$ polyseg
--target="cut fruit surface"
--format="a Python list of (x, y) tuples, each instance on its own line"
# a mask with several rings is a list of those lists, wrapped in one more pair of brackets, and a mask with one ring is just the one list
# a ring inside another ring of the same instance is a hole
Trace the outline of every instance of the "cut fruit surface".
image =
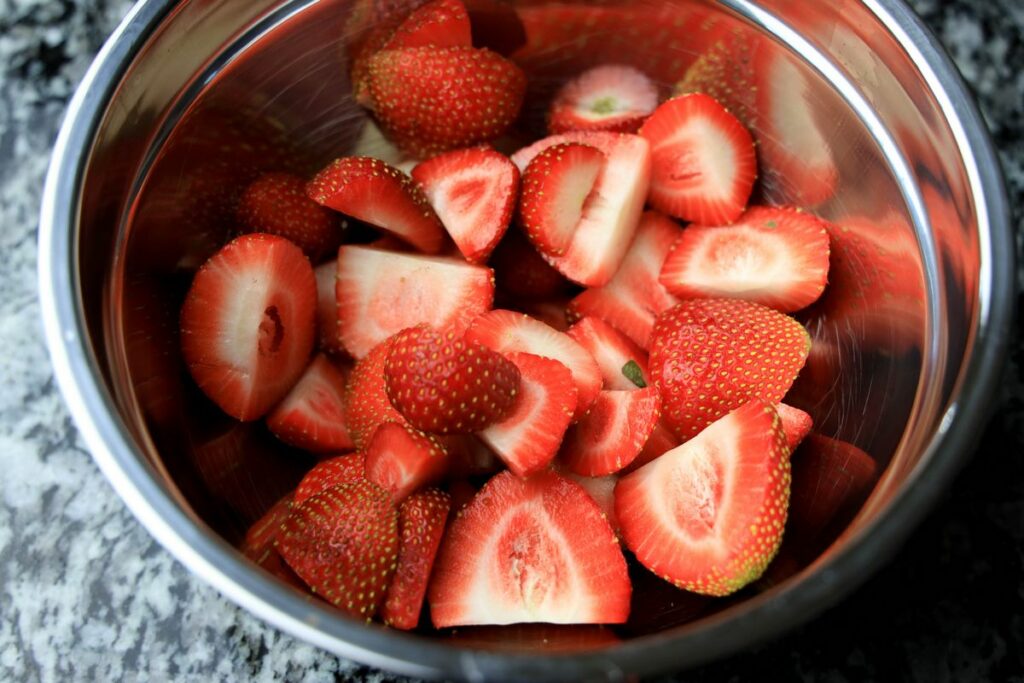
[(657, 87), (645, 74), (634, 68), (622, 65), (604, 65), (590, 69), (564, 85), (555, 96), (548, 118), (548, 130), (552, 135), (576, 130), (595, 130), (628, 133), (636, 133), (647, 116), (651, 114), (658, 105), (659, 95)]
[(602, 391), (588, 413), (568, 431), (559, 457), (562, 463), (573, 472), (584, 476), (599, 477), (618, 472), (627, 466), (638, 456), (658, 422), (660, 416), (661, 400), (657, 387), (650, 386), (644, 389), (617, 391)]
[(337, 261), (329, 261), (318, 266), (315, 270), (315, 274), (318, 298), (317, 302), (316, 323), (318, 334), (318, 343), (321, 350), (330, 353), (340, 353), (344, 351), (340, 336), (335, 288), (335, 282), (337, 275)]
[(609, 324), (596, 317), (586, 316), (569, 328), (567, 334), (582, 345), (591, 355), (597, 363), (602, 375), (604, 387), (609, 390), (635, 390), (647, 386), (649, 377), (647, 352)]
[(415, 491), (439, 481), (447, 471), (449, 459), (444, 446), (433, 436), (396, 423), (386, 423), (379, 426), (366, 448), (365, 475), (368, 480), (389, 491), (396, 503), (402, 501)]
[(618, 475), (611, 475), (599, 477), (584, 476), (559, 469), (559, 473), (566, 478), (580, 485), (599, 507), (618, 538), (619, 534), (619, 526), (615, 510), (615, 488), (619, 479)]
[(299, 504), (308, 498), (329, 488), (342, 484), (355, 482), (365, 478), (365, 456), (362, 452), (334, 457), (319, 462), (303, 477), (294, 494), (294, 504)]
[(271, 432), (278, 438), (289, 445), (316, 453), (326, 453), (349, 450), (355, 447), (346, 427), (344, 400), (346, 381), (344, 373), (323, 354), (318, 354), (292, 389), (267, 417), (267, 424)]

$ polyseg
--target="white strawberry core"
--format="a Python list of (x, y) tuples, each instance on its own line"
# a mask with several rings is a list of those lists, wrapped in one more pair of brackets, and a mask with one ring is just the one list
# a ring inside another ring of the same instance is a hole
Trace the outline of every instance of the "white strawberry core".
[(685, 281), (722, 295), (736, 295), (772, 291), (801, 276), (799, 270), (795, 269), (789, 250), (779, 248), (779, 239), (739, 224), (730, 227), (714, 228), (695, 251), (684, 276)]
[(659, 144), (657, 148), (668, 147), (678, 151), (672, 158), (659, 162), (668, 167), (659, 175), (664, 179), (694, 191), (699, 188), (700, 192), (713, 198), (729, 199), (732, 194), (733, 183), (738, 171), (738, 161), (735, 154), (735, 147), (730, 137), (722, 132), (721, 127), (706, 119), (698, 117), (678, 129), (677, 133)]
[(653, 112), (658, 105), (659, 98), (657, 88), (649, 78), (641, 72), (631, 67), (614, 65), (609, 65), (591, 69), (566, 86), (559, 98), (574, 104), (576, 115), (586, 120), (599, 121), (612, 117), (627, 116), (643, 116)]

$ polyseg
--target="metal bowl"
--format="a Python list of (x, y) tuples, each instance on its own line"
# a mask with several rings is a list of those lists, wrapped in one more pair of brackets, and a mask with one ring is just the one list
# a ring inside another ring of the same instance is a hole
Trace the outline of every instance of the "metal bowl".
[(244, 559), (234, 546), (246, 527), (297, 481), (311, 461), (276, 445), (258, 425), (237, 426), (220, 415), (186, 378), (175, 340), (177, 310), (191, 274), (230, 231), (233, 200), (254, 174), (273, 168), (307, 173), (356, 147), (373, 152), (364, 113), (351, 99), (346, 66), (352, 41), (390, 9), (386, 1), (142, 0), (104, 47), (77, 91), (58, 139), (44, 197), (40, 238), (40, 285), (47, 337), (59, 385), (98, 464), (143, 525), (184, 564), (235, 601), (278, 627), (339, 655), (412, 675), (560, 680), (609, 680), (694, 666), (770, 638), (825, 609), (864, 580), (912, 530), (972, 450), (1004, 357), (1013, 295), (1011, 241), (1001, 176), (981, 120), (953, 67), (918, 19), (898, 0), (773, 0), (669, 1), (555, 6), (536, 0), (515, 4), (526, 31), (518, 33), (501, 1), (484, 4), (479, 39), (505, 50), (526, 39), (516, 55), (531, 75), (531, 102), (521, 126), (535, 125), (549, 91), (576, 70), (599, 61), (629, 62), (649, 71), (666, 86), (710, 89), (754, 129), (762, 170), (758, 200), (801, 204), (838, 225), (831, 285), (824, 299), (802, 315), (816, 346), (790, 400), (813, 414), (819, 434), (855, 443), (885, 468), (865, 505), (818, 556), (770, 590), (750, 591), (696, 615), (648, 593), (630, 625), (617, 631), (515, 629), (465, 634), (402, 633), (349, 619), (279, 582)]

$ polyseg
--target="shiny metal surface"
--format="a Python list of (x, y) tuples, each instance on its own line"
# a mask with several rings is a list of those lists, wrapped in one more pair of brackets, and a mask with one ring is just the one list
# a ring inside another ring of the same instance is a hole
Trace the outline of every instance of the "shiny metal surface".
[[(307, 456), (278, 447), (259, 425), (237, 425), (222, 417), (186, 379), (175, 338), (178, 307), (192, 271), (230, 234), (234, 202), (245, 184), (263, 170), (286, 168), (305, 174), (338, 155), (374, 144), (363, 136), (367, 118), (350, 97), (345, 65), (352, 42), (388, 8), (382, 2), (142, 1), (103, 50), (71, 104), (48, 177), (40, 237), (40, 284), (48, 340), (61, 389), (95, 458), (135, 514), (173, 554), (231, 598), (277, 626), (339, 654), (414, 675), (604, 680), (691, 666), (764, 640), (823, 609), (864, 579), (915, 525), (969, 453), (1004, 355), (1012, 298), (1012, 258), (1001, 178), (982, 124), (953, 68), (917, 20), (896, 0), (809, 3), (798, 0), (746, 0), (517, 5), (526, 36), (509, 29), (506, 6), (489, 4), (490, 31), (476, 38), (502, 43), (526, 41), (513, 56), (531, 73), (531, 105), (523, 118), (526, 137), (544, 109), (544, 100), (563, 79), (600, 60), (632, 63), (659, 79), (666, 92), (704, 89), (722, 99), (756, 134), (762, 170), (760, 200), (797, 203), (834, 222), (831, 283), (824, 299), (799, 315), (814, 335), (814, 350), (789, 400), (813, 414), (818, 433), (856, 444), (885, 466), (884, 476), (849, 527), (835, 530), (819, 557), (802, 558), (796, 574), (771, 589), (713, 605), (700, 600), (668, 607), (656, 584), (637, 590), (636, 617), (623, 629), (468, 629), (459, 634), (404, 634), (351, 621), (293, 591), (246, 562), (231, 545), (309, 467)], [(542, 641), (555, 646), (549, 657), (530, 651)]]

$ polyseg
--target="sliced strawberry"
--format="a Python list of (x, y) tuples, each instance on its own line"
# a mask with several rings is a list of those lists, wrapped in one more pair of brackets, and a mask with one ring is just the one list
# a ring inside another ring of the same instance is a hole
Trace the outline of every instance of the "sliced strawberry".
[(394, 422), (400, 424), (407, 424), (404, 417), (393, 407), (387, 395), (384, 367), (393, 341), (389, 338), (376, 347), (364, 358), (356, 363), (349, 377), (345, 395), (346, 423), (356, 448), (365, 449), (379, 426), (386, 422)]
[(484, 443), (476, 435), (452, 435), (438, 438), (450, 455), (448, 476), (452, 478), (473, 477), (484, 475), (492, 475), (504, 468), (504, 463), (491, 448)]
[(441, 479), (448, 468), (449, 457), (443, 445), (434, 437), (397, 423), (383, 423), (376, 431), (366, 449), (366, 459), (365, 466), (366, 478), (390, 492), (396, 502), (400, 502), (412, 493)]
[(620, 480), (616, 490), (616, 510), (625, 544), (648, 569), (681, 588), (704, 595), (727, 596), (760, 577), (780, 546), (789, 498), (790, 466), (780, 419), (771, 405), (755, 399), (715, 422), (695, 438)]
[(466, 4), (472, 29), (473, 46), (480, 48), (487, 48), (507, 57), (525, 44), (527, 39), (524, 27), (515, 8), (503, 0), (467, 0)]
[(640, 453), (624, 471), (628, 472), (634, 471), (679, 446), (680, 440), (665, 423), (663, 415), (662, 420), (656, 425)]
[(257, 233), (240, 237), (225, 246), (206, 262), (195, 275), (181, 311), (180, 319), (182, 352), (190, 373), (200, 389), (226, 413), (242, 421), (250, 421), (262, 416), (284, 397), (305, 370), (313, 348), (317, 297), (316, 282), (310, 263), (300, 249), (283, 237)]
[(544, 472), (523, 480), (508, 472), (493, 477), (452, 523), (440, 550), (429, 592), (432, 620), (435, 627), (532, 622), (563, 623), (624, 623), (628, 615), (631, 589), (625, 560), (609, 525), (595, 503), (580, 486), (552, 472)]
[(342, 227), (338, 216), (310, 199), (304, 192), (305, 180), (289, 173), (268, 173), (261, 176), (247, 187), (240, 200), (237, 211), (237, 218), (244, 232), (274, 234), (288, 239), (300, 247), (307, 256), (315, 262), (338, 248), (342, 238)]
[(403, 630), (411, 630), (418, 625), (421, 611), (434, 563), (444, 532), (452, 500), (449, 495), (437, 489), (430, 489), (411, 496), (403, 502), (399, 510), (399, 528), (400, 538), (397, 568), (386, 593), (384, 602), (380, 610), (380, 617), (385, 624)]
[(467, 264), (460, 259), (403, 254), (352, 245), (339, 249), (336, 291), (342, 340), (347, 350), (356, 358), (362, 358), (376, 345), (404, 329), (424, 323), (461, 335), (475, 318), (491, 308), (494, 292), (492, 271), (486, 267)]
[(265, 570), (292, 585), (305, 590), (305, 583), (289, 568), (275, 548), (274, 544), (282, 525), (289, 515), (293, 502), (292, 495), (287, 495), (270, 508), (247, 532), (240, 547), (243, 555)]
[(570, 318), (595, 317), (613, 326), (643, 348), (648, 348), (650, 333), (657, 315), (679, 302), (658, 282), (658, 275), (671, 249), (681, 232), (677, 224), (658, 212), (648, 211), (642, 216), (634, 239), (620, 267), (611, 281), (602, 287), (589, 289), (577, 296), (571, 303), (569, 309)]
[(689, 226), (683, 232), (661, 269), (660, 282), (673, 294), (682, 298), (738, 298), (756, 302), (784, 312), (791, 312), (805, 308), (820, 297), (828, 280), (829, 260), (829, 236), (823, 221), (799, 210), (786, 207), (752, 207), (730, 226)]
[(528, 476), (546, 467), (555, 457), (572, 418), (577, 396), (577, 391), (570, 371), (558, 361), (526, 353), (513, 352), (506, 355), (521, 371), (520, 390), (511, 414), (502, 421), (489, 427), (478, 435), (508, 466), (517, 476)]
[(486, 261), (505, 233), (510, 223), (519, 193), (519, 169), (505, 156), (489, 148), (470, 148), (446, 153), (419, 164), (412, 170), (412, 177), (418, 182), (460, 251), (471, 263), (480, 263)]
[(569, 328), (567, 317), (568, 300), (562, 299), (555, 299), (550, 301), (523, 301), (510, 303), (510, 307), (517, 312), (522, 313), (547, 325), (558, 332), (567, 332)]
[(502, 135), (518, 115), (525, 91), (526, 77), (516, 64), (493, 52), (469, 47), (422, 47), (382, 51), (370, 59), (368, 81), (376, 116), (385, 131), (403, 149), (422, 159), (453, 148), (468, 147), (492, 140)]
[(509, 230), (491, 256), (490, 265), (494, 270), (497, 290), (518, 299), (534, 300), (551, 298), (563, 293), (568, 289), (569, 283), (561, 274), (545, 261), (519, 230)]
[(633, 390), (646, 387), (649, 377), (647, 352), (641, 348), (620, 332), (599, 318), (587, 316), (569, 328), (567, 333), (587, 350), (598, 364), (605, 388), (611, 390)]
[(277, 539), (277, 548), (288, 564), (313, 591), (350, 615), (367, 619), (374, 615), (396, 566), (398, 551), (398, 513), (387, 492), (367, 480), (330, 487), (293, 507)]
[(587, 412), (602, 387), (601, 372), (596, 362), (586, 349), (566, 334), (526, 315), (506, 310), (494, 310), (476, 319), (466, 334), (467, 339), (480, 343), (504, 355), (514, 352), (523, 352), (557, 360), (570, 370), (578, 392), (573, 419), (578, 419)]
[(578, 143), (595, 147), (605, 154), (606, 163), (585, 205), (571, 242), (563, 255), (546, 257), (554, 267), (569, 279), (586, 286), (600, 286), (606, 284), (618, 269), (634, 235), (649, 188), (651, 168), (650, 147), (643, 138), (633, 135), (602, 132), (573, 132), (546, 138), (515, 153), (511, 159), (523, 170), (539, 154), (549, 147), (567, 143)]
[(619, 534), (619, 526), (615, 510), (615, 490), (619, 477), (615, 475), (596, 477), (583, 476), (559, 469), (559, 473), (566, 478), (580, 485), (599, 507), (618, 538)]
[(810, 432), (813, 426), (813, 421), (810, 415), (804, 411), (783, 403), (778, 403), (775, 407), (782, 422), (782, 426), (786, 436), (788, 449), (791, 455), (799, 445)]
[(337, 308), (337, 300), (335, 292), (335, 283), (337, 275), (337, 264), (336, 260), (319, 265), (314, 271), (317, 289), (317, 300), (316, 323), (318, 334), (318, 343), (321, 350), (330, 353), (342, 353), (344, 348), (341, 342)]
[(345, 374), (323, 354), (318, 354), (293, 388), (267, 417), (267, 424), (271, 432), (282, 441), (292, 446), (316, 453), (325, 453), (349, 450), (354, 447), (345, 422), (344, 394), (346, 383)]
[(652, 173), (649, 201), (653, 207), (674, 217), (707, 225), (727, 224), (737, 219), (744, 211), (756, 178), (757, 167), (753, 141), (747, 129), (715, 100), (707, 95), (696, 93), (674, 98), (659, 106), (641, 128), (640, 134), (651, 143)]
[(463, 508), (469, 504), (476, 495), (479, 488), (466, 479), (457, 479), (448, 485), (448, 491), (451, 497), (451, 509), (456, 513), (461, 512)]
[(775, 404), (784, 397), (806, 360), (812, 342), (805, 328), (790, 317), (756, 303), (727, 299), (694, 299), (682, 303), (659, 316), (651, 337), (650, 372), (662, 395), (664, 420), (681, 440), (692, 438), (708, 425), (732, 410), (756, 397)]
[(404, 48), (431, 47), (449, 47), (470, 46), (472, 42), (470, 19), (465, 6), (460, 0), (434, 0), (414, 10), (397, 28), (382, 49), (389, 50)]
[(658, 88), (644, 73), (630, 66), (618, 65), (604, 65), (590, 69), (564, 85), (555, 96), (548, 118), (548, 130), (552, 135), (576, 130), (604, 131), (628, 133), (637, 133), (644, 120), (657, 108), (659, 101)]
[(658, 422), (660, 416), (661, 400), (657, 387), (652, 386), (644, 389), (620, 391), (602, 391), (588, 413), (567, 432), (559, 457), (568, 469), (583, 476), (598, 477), (618, 472), (631, 463), (641, 451)]
[(362, 452), (334, 457), (319, 462), (307, 473), (299, 484), (294, 494), (294, 504), (299, 504), (308, 498), (330, 488), (341, 484), (355, 482), (365, 478), (365, 456)]
[(424, 253), (433, 254), (440, 251), (444, 242), (444, 231), (440, 221), (423, 193), (407, 174), (377, 159), (366, 157), (344, 157), (335, 160), (321, 171), (307, 184), (306, 192), (315, 202), (377, 227), (412, 245)]
[[(371, 58), (383, 49), (384, 45), (390, 40), (401, 21), (399, 17), (391, 16), (372, 26), (358, 44), (354, 46), (351, 55), (351, 68), (349, 74), (354, 100), (363, 107), (372, 108), (373, 100), (369, 88), (369, 63)], [(360, 151), (361, 155), (377, 157), (372, 151), (368, 153)], [(383, 159), (391, 163), (389, 159)]]

